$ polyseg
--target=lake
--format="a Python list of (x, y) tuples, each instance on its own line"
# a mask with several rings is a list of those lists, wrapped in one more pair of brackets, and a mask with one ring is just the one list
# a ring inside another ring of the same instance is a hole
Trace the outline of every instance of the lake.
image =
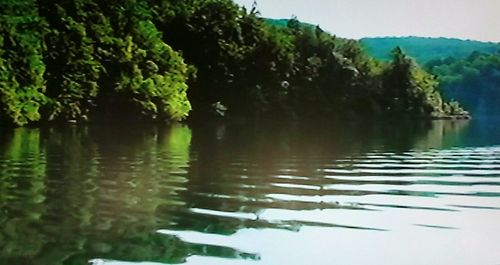
[(179, 124), (160, 126), (70, 126), (0, 130), (0, 264), (74, 265), (85, 264), (105, 265), (166, 264), (409, 264), (500, 264), (500, 139), (499, 120), (477, 120), (467, 121), (399, 122), (376, 123), (336, 122), (293, 123), (279, 122), (244, 123), (240, 122), (218, 122), (187, 125)]

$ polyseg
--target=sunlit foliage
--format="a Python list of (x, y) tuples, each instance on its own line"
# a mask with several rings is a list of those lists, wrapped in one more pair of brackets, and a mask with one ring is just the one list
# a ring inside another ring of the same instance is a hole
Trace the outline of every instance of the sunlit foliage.
[(162, 34), (151, 20), (154, 16), (148, 2), (128, 0), (108, 2), (89, 0), (65, 1), (20, 1), (12, 0), (1, 3), (0, 47), (0, 67), (1, 97), (3, 108), (0, 114), (5, 121), (21, 125), (31, 121), (46, 120), (86, 120), (93, 116), (103, 116), (124, 119), (167, 119), (180, 120), (186, 117), (191, 107), (187, 99), (187, 88), (188, 66), (183, 62), (183, 58), (162, 40)]
[(42, 51), (43, 47), (42, 36), (46, 25), (43, 20), (38, 15), (35, 1), (22, 1), (9, 0), (0, 2), (0, 45), (0, 120), (3, 120), (21, 125), (41, 119), (39, 109), (46, 102), (45, 89), (45, 81), (43, 77), (46, 68), (43, 59)]

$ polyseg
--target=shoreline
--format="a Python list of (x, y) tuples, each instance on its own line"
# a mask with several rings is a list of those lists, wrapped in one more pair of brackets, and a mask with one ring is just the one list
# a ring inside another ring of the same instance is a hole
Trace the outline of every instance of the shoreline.
[(108, 126), (131, 125), (156, 125), (163, 126), (177, 123), (191, 125), (205, 123), (235, 122), (240, 123), (271, 122), (297, 122), (301, 123), (320, 122), (344, 122), (353, 123), (367, 122), (371, 123), (398, 122), (405, 122), (403, 123), (413, 122), (417, 123), (443, 120), (456, 121), (464, 121), (473, 119), (471, 114), (440, 114), (439, 115), (421, 116), (389, 115), (369, 116), (371, 117), (342, 115), (324, 116), (320, 115), (316, 116), (292, 117), (275, 116), (247, 117), (237, 115), (233, 116), (222, 117), (209, 115), (205, 116), (197, 116), (189, 117), (181, 121), (163, 120), (120, 119), (99, 120), (79, 120), (51, 121), (35, 122), (20, 126), (13, 124), (0, 124), (0, 129), (17, 128), (41, 128), (46, 127), (69, 126), (102, 125)]

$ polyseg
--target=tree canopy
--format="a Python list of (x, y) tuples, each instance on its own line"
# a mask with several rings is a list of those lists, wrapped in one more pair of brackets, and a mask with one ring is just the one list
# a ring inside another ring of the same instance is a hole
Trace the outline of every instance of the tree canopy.
[(410, 56), (416, 59), (419, 63), (424, 64), (432, 60), (443, 59), (450, 57), (461, 59), (465, 59), (472, 53), (476, 51), (489, 54), (496, 54), (500, 53), (500, 43), (485, 42), (470, 40), (466, 40), (447, 38), (406, 37), (380, 37), (378, 38), (364, 38), (360, 40), (363, 47), (367, 52), (376, 58), (387, 61), (391, 59), (391, 50), (398, 46), (402, 48)]
[(437, 76), (442, 88), (445, 99), (456, 100), (460, 102), (475, 115), (500, 115), (500, 55), (489, 54), (478, 52), (473, 52), (470, 56), (464, 59), (450, 58), (439, 60), (434, 60), (427, 63), (426, 68)]
[(398, 46), (423, 65), (425, 70), (436, 76), (441, 91), (445, 100), (451, 100), (456, 103), (446, 105), (447, 109), (458, 104), (454, 101), (459, 102), (475, 116), (491, 116), (500, 115), (500, 80), (498, 76), (500, 72), (500, 44), (467, 40), (439, 38), (422, 38), (416, 37), (388, 38), (370, 38), (362, 39), (361, 42), (365, 50), (374, 57), (387, 61), (391, 59), (389, 50)]
[(444, 113), (446, 109), (438, 91), (436, 81), (399, 50), (395, 51), (392, 62), (380, 62), (366, 54), (359, 42), (340, 38), (323, 31), (320, 27), (302, 23), (295, 18), (277, 24), (261, 17), (256, 9), (247, 10), (228, 0), (125, 0), (111, 1), (83, 0), (7, 0), (0, 3), (0, 121), (20, 125), (38, 121), (120, 119), (157, 120), (181, 120), (187, 117), (191, 110), (194, 115), (265, 116), (295, 117), (312, 115), (345, 116), (403, 115), (425, 117)]
[(172, 119), (180, 119), (185, 118), (190, 108), (186, 93), (187, 87), (188, 68), (181, 56), (162, 40), (162, 35), (152, 21), (153, 15), (146, 1), (127, 0), (108, 2), (85, 0), (69, 1), (25, 0), (10, 0), (0, 2), (1, 17), (0, 30), (0, 82), (2, 107), (0, 114), (3, 120), (20, 125), (39, 120), (49, 120), (88, 119), (91, 115), (96, 116), (109, 115), (121, 118), (136, 117), (150, 119), (161, 117)]

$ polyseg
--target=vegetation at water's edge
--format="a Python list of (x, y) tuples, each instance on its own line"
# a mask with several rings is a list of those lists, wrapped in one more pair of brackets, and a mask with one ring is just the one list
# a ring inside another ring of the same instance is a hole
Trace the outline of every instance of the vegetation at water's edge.
[(429, 61), (426, 65), (427, 69), (438, 76), (441, 88), (445, 97), (459, 101), (469, 110), (475, 115), (500, 115), (500, 54), (488, 54), (475, 52), (465, 59), (447, 58), (443, 60), (435, 60)]
[(457, 100), (475, 116), (500, 115), (500, 44), (452, 39), (407, 37), (408, 38), (370, 38), (360, 40), (366, 52), (379, 59), (387, 61), (390, 56), (390, 50), (399, 46), (412, 57), (416, 58), (417, 62), (423, 65), (426, 70), (437, 77), (443, 97), (448, 100)]
[(114, 119), (179, 120), (186, 118), (192, 108), (195, 114), (262, 116), (303, 116), (307, 115), (350, 116), (380, 116), (395, 115), (426, 117), (448, 113), (463, 113), (460, 108), (443, 102), (437, 88), (437, 81), (398, 49), (393, 50), (391, 62), (385, 63), (373, 59), (364, 52), (358, 42), (337, 38), (316, 27), (305, 27), (296, 19), (288, 20), (286, 26), (271, 25), (259, 16), (255, 8), (249, 11), (239, 7), (230, 0), (187, 0), (182, 2), (171, 0), (128, 0), (108, 1), (86, 0), (5, 0), (0, 3), (0, 121), (20, 125), (41, 121)]

